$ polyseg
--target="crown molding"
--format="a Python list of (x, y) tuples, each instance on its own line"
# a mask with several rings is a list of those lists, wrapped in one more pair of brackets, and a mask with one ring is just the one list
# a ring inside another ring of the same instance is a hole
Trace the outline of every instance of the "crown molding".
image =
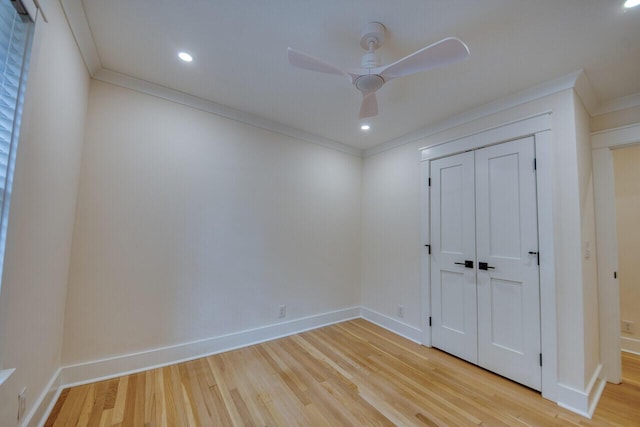
[(601, 115), (626, 109), (640, 106), (640, 93), (634, 94), (618, 98), (604, 102), (595, 110), (593, 116)]
[(358, 157), (362, 157), (362, 150), (357, 148), (309, 133), (257, 115), (238, 110), (198, 97), (146, 81), (113, 71), (102, 68), (93, 77), (97, 80), (170, 101), (256, 127), (335, 150)]
[[(529, 102), (569, 89), (574, 89), (581, 78), (585, 79), (583, 70), (579, 70), (559, 78), (521, 91), (484, 105), (471, 109), (430, 126), (417, 130), (364, 151), (364, 158), (369, 157), (409, 143), (415, 142), (460, 125), (492, 115)], [(590, 85), (587, 80), (582, 83), (585, 98), (589, 97), (588, 92)]]
[(195, 96), (110, 70), (103, 68), (87, 18), (84, 7), (81, 0), (59, 0), (61, 6), (86, 67), (89, 73), (94, 79), (150, 95), (224, 117), (233, 120), (328, 148), (362, 158), (363, 150), (326, 138), (297, 129), (269, 119), (235, 109)]
[(77, 45), (89, 74), (93, 77), (102, 67), (102, 66), (87, 18), (84, 7), (81, 0), (59, 0), (61, 6), (66, 19)]
[(576, 80), (574, 84), (574, 89), (578, 96), (581, 100), (587, 111), (592, 117), (601, 103), (593, 88), (593, 87), (584, 70), (580, 70)]
[(365, 150), (361, 149), (297, 129), (272, 120), (238, 110), (175, 90), (103, 68), (81, 0), (58, 0), (60, 4), (89, 74), (95, 79), (178, 103), (257, 127), (360, 157), (369, 157), (400, 146), (420, 140), (452, 128), (567, 89), (573, 89), (580, 98), (591, 116), (595, 116), (634, 107), (640, 106), (640, 93), (630, 95), (601, 103), (598, 98), (585, 72), (581, 69), (554, 80), (521, 91), (495, 101), (466, 111), (430, 126), (425, 127)]

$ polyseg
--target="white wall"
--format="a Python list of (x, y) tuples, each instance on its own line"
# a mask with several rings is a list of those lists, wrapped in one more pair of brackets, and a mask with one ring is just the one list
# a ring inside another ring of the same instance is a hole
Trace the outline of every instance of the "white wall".
[(628, 348), (636, 351), (640, 346), (640, 273), (638, 269), (640, 262), (640, 229), (639, 225), (640, 211), (640, 151), (640, 144), (629, 147), (613, 150), (616, 209), (620, 295), (620, 319), (634, 322), (634, 329), (632, 333), (622, 333), (623, 337), (628, 339), (623, 342), (623, 348)]
[(0, 388), (0, 426), (16, 426), (17, 396), (22, 387), (27, 387), (27, 413), (41, 395), (59, 367), (63, 332), (64, 313), (72, 232), (89, 84), (89, 77), (67, 25), (58, 1), (41, 1), (46, 10), (49, 24), (40, 21), (37, 25), (17, 156), (6, 251), (5, 266), (0, 298), (0, 340), (3, 344), (0, 357), (4, 368), (16, 368), (15, 373)]
[(360, 232), (362, 159), (99, 81), (92, 81), (75, 225), (65, 326), (63, 364), (67, 365), (162, 347), (226, 334), (279, 322), (278, 306), (287, 305), (286, 321), (358, 305), (360, 285)]
[[(573, 90), (563, 92), (545, 97), (373, 156), (365, 159), (363, 177), (363, 305), (383, 315), (396, 319), (396, 306), (401, 303), (405, 308), (405, 322), (421, 330), (426, 322), (420, 320), (421, 299), (420, 262), (425, 253), (420, 240), (421, 221), (420, 214), (420, 177), (419, 148), (447, 141), (547, 111), (552, 111), (553, 143), (553, 184), (554, 238), (558, 328), (558, 381), (576, 390), (585, 390), (586, 378), (593, 374), (587, 367), (583, 349), (593, 343), (585, 344), (584, 299), (583, 293), (581, 245), (583, 230), (581, 208), (582, 185), (579, 181), (576, 127), (576, 116)], [(587, 218), (584, 227), (588, 226)]]
[[(365, 159), (363, 175), (363, 217), (362, 226), (363, 244), (362, 303), (364, 307), (421, 329), (424, 324), (420, 322), (421, 309), (420, 276), (420, 257), (423, 250), (420, 233), (420, 200), (421, 194), (418, 144), (407, 144), (392, 150)], [(397, 305), (404, 305), (404, 319), (397, 318)]]
[(584, 327), (585, 384), (589, 383), (600, 362), (599, 321), (597, 261), (595, 226), (595, 214), (592, 153), (590, 133), (590, 117), (579, 97), (574, 94), (574, 99), (576, 139), (580, 193), (580, 201), (582, 248), (582, 280)]

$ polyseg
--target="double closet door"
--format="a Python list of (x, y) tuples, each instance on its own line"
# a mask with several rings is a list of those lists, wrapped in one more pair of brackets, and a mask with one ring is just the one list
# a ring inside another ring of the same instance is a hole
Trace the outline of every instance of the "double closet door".
[(540, 299), (538, 257), (538, 236), (533, 136), (431, 161), (431, 189), (430, 193), (432, 339), (433, 346), (537, 390), (541, 389)]

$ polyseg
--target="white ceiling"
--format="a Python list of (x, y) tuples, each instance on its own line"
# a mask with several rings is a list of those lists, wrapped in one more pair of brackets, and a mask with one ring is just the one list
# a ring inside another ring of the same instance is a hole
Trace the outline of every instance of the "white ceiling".
[[(583, 68), (599, 100), (603, 102), (640, 92), (640, 8), (623, 11), (622, 0), (385, 0), (82, 0), (102, 67), (190, 94), (361, 149), (366, 149), (444, 120), (454, 115)], [(346, 79), (292, 68), (287, 61), (286, 48), (290, 46), (343, 68), (358, 67), (363, 51), (359, 44), (361, 26), (370, 21), (380, 21), (387, 27), (387, 41), (378, 52), (384, 63), (390, 63), (420, 48), (448, 36), (456, 36), (465, 41), (471, 52), (470, 58), (463, 62), (390, 82), (378, 92), (380, 114), (371, 120), (372, 130), (366, 133), (359, 130), (358, 113), (361, 95)], [(176, 56), (181, 49), (192, 52), (194, 63), (184, 65)]]

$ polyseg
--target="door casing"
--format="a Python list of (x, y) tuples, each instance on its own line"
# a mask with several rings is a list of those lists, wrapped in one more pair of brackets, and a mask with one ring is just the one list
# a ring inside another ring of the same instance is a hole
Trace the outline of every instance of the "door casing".
[(592, 135), (592, 153), (596, 226), (598, 281), (598, 293), (600, 328), (600, 355), (603, 367), (603, 372), (608, 381), (614, 383), (621, 383), (621, 376), (620, 334), (619, 330), (620, 320), (620, 294), (619, 283), (613, 274), (618, 268), (615, 204), (614, 173), (614, 168), (611, 150), (632, 145), (640, 144), (640, 124), (636, 124), (594, 133)]
[[(443, 157), (530, 136), (534, 136), (537, 173), (536, 182), (538, 191), (537, 196), (537, 206), (539, 237), (540, 267), (541, 346), (543, 357), (541, 393), (543, 397), (554, 401), (558, 401), (557, 354), (557, 325), (553, 233), (552, 188), (552, 149), (551, 118), (548, 112), (539, 115), (523, 119), (477, 133), (421, 148), (422, 169), (421, 174), (421, 210), (422, 226), (421, 235), (423, 244), (428, 245), (430, 241), (429, 218), (430, 211), (428, 179), (430, 175), (430, 161)], [(427, 346), (431, 346), (431, 330), (428, 325), (431, 314), (429, 252), (425, 246), (422, 253), (422, 304), (423, 334), (422, 343)]]

